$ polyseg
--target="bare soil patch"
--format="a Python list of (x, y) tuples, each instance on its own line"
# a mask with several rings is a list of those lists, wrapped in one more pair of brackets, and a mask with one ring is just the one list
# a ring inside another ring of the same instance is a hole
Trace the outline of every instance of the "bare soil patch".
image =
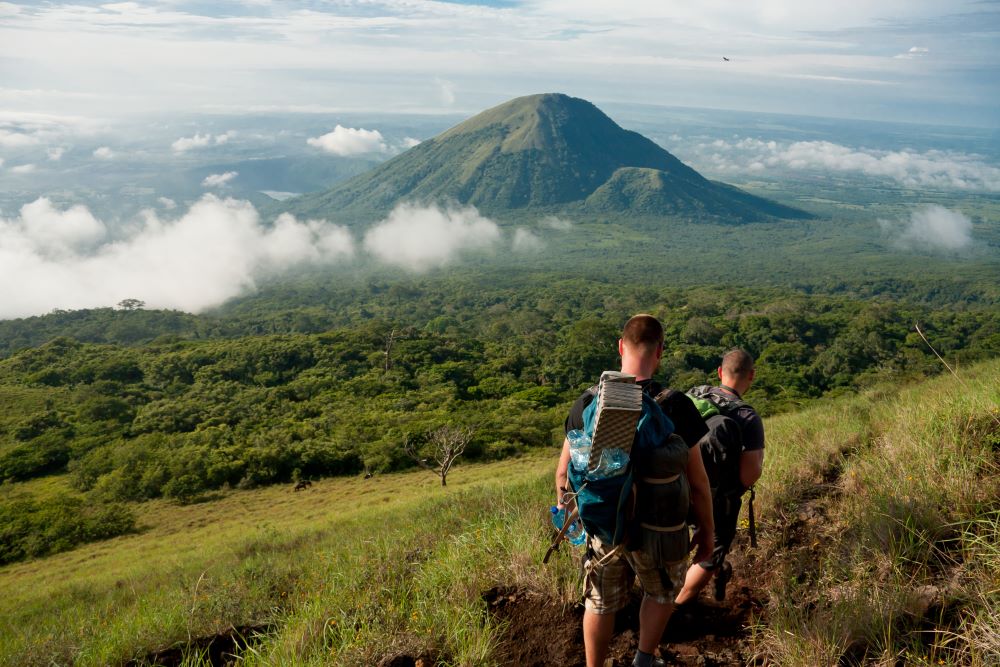
[(142, 658), (126, 662), (124, 667), (177, 667), (182, 664), (186, 658), (195, 655), (201, 656), (215, 667), (226, 667), (239, 664), (242, 654), (250, 644), (268, 632), (270, 628), (265, 625), (260, 626), (252, 626), (234, 627), (223, 633), (195, 638), (183, 643), (150, 652)]
[[(495, 587), (482, 596), (494, 620), (507, 624), (496, 657), (497, 664), (543, 667), (554, 665), (581, 667), (585, 665), (582, 631), (582, 605), (566, 605), (538, 593), (507, 587)], [(670, 664), (712, 667), (740, 667), (752, 663), (747, 643), (749, 619), (763, 607), (755, 596), (752, 586), (740, 571), (735, 571), (724, 602), (703, 598), (700, 603), (673, 616), (660, 645), (661, 656)], [(616, 666), (630, 665), (638, 644), (640, 592), (636, 589), (628, 606), (617, 614), (615, 634), (610, 647), (610, 655)]]

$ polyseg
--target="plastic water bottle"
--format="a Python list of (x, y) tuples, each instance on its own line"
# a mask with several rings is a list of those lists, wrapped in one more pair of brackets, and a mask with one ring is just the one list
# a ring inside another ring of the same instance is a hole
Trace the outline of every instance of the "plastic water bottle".
[(629, 461), (629, 454), (619, 448), (602, 449), (600, 462), (597, 467), (588, 474), (588, 479), (603, 479), (613, 477), (624, 473)]
[(581, 472), (586, 470), (588, 464), (591, 451), (591, 438), (585, 434), (582, 430), (575, 429), (568, 432), (567, 436), (570, 446), (571, 464), (574, 470)]
[[(585, 530), (578, 516), (573, 521), (564, 534), (564, 535), (571, 545), (576, 546), (582, 545), (586, 538)], [(551, 506), (550, 511), (552, 515), (552, 522), (557, 531), (562, 529), (564, 523), (566, 518), (566, 509), (560, 509), (556, 506)]]

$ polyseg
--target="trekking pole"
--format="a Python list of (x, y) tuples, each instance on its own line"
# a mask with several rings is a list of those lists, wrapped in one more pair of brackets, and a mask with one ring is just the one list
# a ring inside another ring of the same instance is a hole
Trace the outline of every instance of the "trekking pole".
[(755, 492), (753, 486), (750, 489), (750, 494), (748, 504), (748, 526), (751, 548), (757, 548), (757, 541), (754, 510), (753, 503), (755, 496)]
[(562, 527), (548, 549), (541, 563), (546, 564), (553, 553), (558, 550), (558, 548), (564, 537), (568, 529), (576, 519), (578, 516), (578, 509), (574, 508), (572, 512), (566, 517)]

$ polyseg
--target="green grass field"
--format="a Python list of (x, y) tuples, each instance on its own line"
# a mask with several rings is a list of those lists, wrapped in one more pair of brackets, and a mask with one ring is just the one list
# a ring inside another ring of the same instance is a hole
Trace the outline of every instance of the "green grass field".
[[(460, 465), (449, 475), (447, 488), (426, 472), (329, 479), (297, 493), (288, 486), (228, 492), (206, 502), (182, 506), (159, 500), (138, 506), (140, 532), (0, 569), (0, 665), (120, 665), (169, 646), (191, 646), (185, 664), (201, 664), (197, 638), (226, 633), (232, 628), (258, 628), (263, 634), (242, 656), (246, 665), (374, 665), (395, 655), (431, 655), (441, 665), (492, 665), (506, 629), (488, 614), (482, 594), (497, 585), (528, 591), (569, 606), (577, 596), (575, 564), (566, 548), (545, 568), (540, 563), (549, 538), (547, 513), (557, 452), (553, 449), (493, 464)], [(962, 383), (949, 375), (913, 387), (881, 389), (820, 403), (806, 411), (767, 419), (768, 447), (765, 474), (757, 490), (761, 545), (745, 562), (758, 570), (755, 593), (766, 604), (746, 633), (753, 652), (764, 664), (807, 666), (856, 659), (858, 664), (992, 665), (1000, 662), (1000, 584), (998, 454), (1000, 447), (1000, 360), (962, 369)], [(52, 477), (28, 483), (35, 494), (56, 493), (64, 478)]]

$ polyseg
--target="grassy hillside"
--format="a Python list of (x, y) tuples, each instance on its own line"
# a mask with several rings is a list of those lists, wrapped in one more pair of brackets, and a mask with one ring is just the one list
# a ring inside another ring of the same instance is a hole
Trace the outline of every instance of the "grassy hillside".
[[(179, 507), (159, 500), (139, 506), (141, 532), (55, 556), (0, 569), (0, 663), (15, 665), (105, 665), (146, 658), (177, 658), (156, 650), (179, 646), (191, 665), (236, 634), (256, 638), (242, 655), (245, 664), (415, 664), (483, 665), (498, 664), (582, 664), (573, 603), (577, 594), (575, 563), (566, 547), (547, 568), (539, 565), (548, 537), (546, 513), (556, 450), (494, 464), (459, 466), (444, 489), (426, 472), (324, 481), (301, 493), (286, 487), (230, 492), (216, 502)], [(743, 664), (753, 658), (780, 665), (855, 664), (993, 665), (1000, 659), (1000, 553), (997, 549), (1000, 525), (1000, 396), (1000, 359), (915, 386), (875, 389), (767, 420), (768, 447), (765, 475), (758, 489), (759, 549), (737, 552), (738, 589), (748, 604), (734, 633), (726, 664)], [(663, 654), (685, 661), (725, 634), (710, 623), (691, 636), (669, 628)], [(60, 477), (28, 482), (39, 495), (59, 493)], [(632, 635), (621, 634), (615, 644), (618, 657), (629, 651)]]

